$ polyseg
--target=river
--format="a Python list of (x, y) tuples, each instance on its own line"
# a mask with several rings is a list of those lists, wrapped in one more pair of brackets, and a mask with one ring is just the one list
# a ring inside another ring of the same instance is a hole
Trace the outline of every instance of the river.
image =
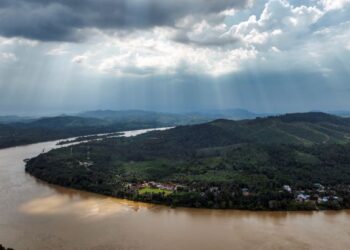
[[(127, 201), (50, 185), (37, 180), (25, 173), (23, 159), (33, 157), (46, 150), (56, 147), (56, 141), (0, 150), (0, 243), (18, 250), (26, 249), (33, 250), (61, 249), (66, 250), (74, 249), (95, 250), (132, 249), (255, 249), (350, 249), (350, 211), (330, 212), (258, 212), (178, 208), (174, 209), (162, 206)], [(135, 132), (127, 132), (127, 136), (135, 135)]]

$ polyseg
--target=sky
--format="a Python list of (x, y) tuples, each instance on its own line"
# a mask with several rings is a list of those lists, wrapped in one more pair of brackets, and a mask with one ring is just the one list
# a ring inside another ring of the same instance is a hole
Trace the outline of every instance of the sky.
[(23, 115), (77, 112), (86, 110), (107, 109), (119, 110), (138, 109), (168, 112), (188, 112), (200, 110), (242, 108), (257, 112), (297, 112), (315, 110), (331, 111), (350, 110), (350, 0), (176, 0), (0, 0), (0, 114), (18, 114)]

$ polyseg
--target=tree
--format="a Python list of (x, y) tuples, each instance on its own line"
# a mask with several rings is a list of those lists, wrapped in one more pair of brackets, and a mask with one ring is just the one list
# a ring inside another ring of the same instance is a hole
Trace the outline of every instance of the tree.
[(0, 243), (0, 250), (15, 250), (11, 248), (6, 248), (2, 245)]

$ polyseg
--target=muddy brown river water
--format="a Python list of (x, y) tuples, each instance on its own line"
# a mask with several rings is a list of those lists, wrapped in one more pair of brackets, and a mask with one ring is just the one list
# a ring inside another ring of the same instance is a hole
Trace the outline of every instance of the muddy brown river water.
[(172, 209), (167, 207), (126, 201), (50, 185), (37, 180), (24, 172), (24, 164), (23, 159), (35, 156), (43, 151), (43, 147), (47, 150), (55, 147), (56, 142), (45, 142), (31, 145), (0, 150), (0, 243), (17, 250), (28, 249), (32, 250), (61, 249), (65, 250), (82, 249), (105, 250), (116, 249), (251, 249), (336, 249), (343, 250), (350, 249), (350, 211), (331, 212), (264, 212), (230, 211), (180, 208)]

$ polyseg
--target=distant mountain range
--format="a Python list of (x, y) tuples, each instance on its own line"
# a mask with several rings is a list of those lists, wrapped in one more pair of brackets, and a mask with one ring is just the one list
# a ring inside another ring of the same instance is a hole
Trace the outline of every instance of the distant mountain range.
[(350, 117), (350, 111), (335, 111), (331, 112), (328, 112), (331, 114), (344, 117)]
[[(4, 116), (0, 116), (0, 124), (19, 123), (29, 123), (38, 120), (42, 120), (43, 123), (49, 122), (53, 118), (57, 118), (63, 121), (63, 117), (71, 117), (92, 118), (99, 119), (111, 122), (133, 122), (137, 123), (141, 122), (171, 125), (184, 125), (201, 123), (213, 120), (220, 119), (238, 120), (253, 119), (259, 117), (265, 117), (274, 115), (278, 115), (278, 113), (255, 113), (245, 109), (241, 109), (217, 109), (178, 113), (160, 112), (140, 110), (101, 110), (87, 111), (74, 114), (42, 117), (36, 116), (20, 116), (14, 115)], [(332, 111), (327, 113), (344, 117), (350, 117), (350, 111)], [(315, 112), (322, 112), (320, 111), (312, 111)]]
[(175, 126), (201, 123), (210, 121), (211, 119), (207, 117), (196, 115), (176, 114), (172, 114), (133, 110), (129, 111), (109, 111), (91, 111), (82, 113), (72, 116), (64, 115), (52, 117), (34, 118), (11, 116), (6, 116), (0, 117), (0, 148), (22, 145), (49, 140), (62, 139), (71, 137), (95, 134), (150, 128)]
[(77, 114), (77, 116), (85, 118), (91, 118), (102, 119), (110, 122), (137, 123), (149, 123), (158, 124), (164, 126), (183, 125), (199, 123), (208, 121), (210, 118), (202, 115), (196, 114), (185, 114), (165, 113), (149, 111), (137, 110), (118, 111), (108, 110), (99, 110), (95, 111), (89, 111)]
[(88, 111), (70, 115), (66, 115), (43, 117), (33, 117), (11, 116), (0, 116), (0, 124), (19, 123), (28, 123), (36, 120), (44, 124), (48, 122), (53, 121), (57, 118), (59, 121), (70, 120), (74, 117), (87, 118), (93, 118), (103, 120), (110, 122), (133, 122), (137, 123), (142, 122), (151, 123), (149, 122), (168, 125), (183, 125), (200, 123), (222, 118), (235, 120), (248, 119), (265, 116), (264, 114), (256, 114), (243, 109), (229, 109), (227, 110), (213, 110), (184, 113), (171, 113), (137, 110), (126, 110), (122, 111), (106, 110), (102, 110)]
[(261, 114), (251, 112), (247, 110), (243, 109), (224, 109), (220, 110), (205, 110), (197, 112), (191, 113), (189, 114), (194, 114), (210, 118), (211, 119), (225, 119), (236, 120), (253, 119), (259, 117), (265, 117), (273, 114), (271, 114), (259, 113)]
[(103, 119), (115, 121), (133, 121), (137, 122), (144, 121), (154, 121), (163, 123), (182, 124), (184, 125), (198, 123), (218, 119), (229, 119), (234, 120), (253, 119), (257, 117), (265, 117), (272, 114), (260, 114), (254, 113), (244, 109), (224, 109), (222, 110), (205, 110), (193, 112), (183, 113), (168, 113), (148, 111), (138, 110), (129, 110), (123, 111), (103, 110), (90, 111), (79, 113), (76, 116), (85, 117)]
[(0, 116), (0, 124), (5, 124), (19, 122), (29, 122), (34, 120), (38, 118), (31, 117), (15, 116)]
[[(115, 132), (125, 130), (131, 130), (147, 128), (164, 127), (179, 126), (201, 124), (220, 119), (227, 119), (226, 123), (233, 120), (237, 121), (244, 120), (240, 123), (233, 123), (239, 127), (235, 130), (240, 132), (239, 124), (251, 119), (267, 117), (270, 114), (258, 114), (242, 109), (230, 109), (226, 110), (211, 110), (180, 114), (135, 110), (122, 111), (104, 110), (90, 111), (79, 113), (75, 115), (63, 115), (59, 116), (38, 118), (30, 117), (8, 116), (0, 116), (0, 148), (26, 144), (42, 141), (67, 138), (69, 137), (87, 135), (97, 133)], [(314, 135), (314, 128), (310, 128), (297, 128), (304, 130), (305, 135)], [(284, 126), (279, 128), (280, 124), (275, 122), (274, 125), (278, 127), (281, 132), (291, 128)], [(277, 136), (277, 138), (285, 139), (286, 133), (279, 132), (281, 137)], [(261, 130), (262, 135), (269, 137), (267, 131)], [(314, 112), (308, 114), (322, 114)], [(242, 130), (242, 134), (248, 131)], [(332, 131), (336, 134), (340, 131)], [(346, 113), (342, 112), (343, 116)], [(325, 117), (327, 115), (322, 113)]]

